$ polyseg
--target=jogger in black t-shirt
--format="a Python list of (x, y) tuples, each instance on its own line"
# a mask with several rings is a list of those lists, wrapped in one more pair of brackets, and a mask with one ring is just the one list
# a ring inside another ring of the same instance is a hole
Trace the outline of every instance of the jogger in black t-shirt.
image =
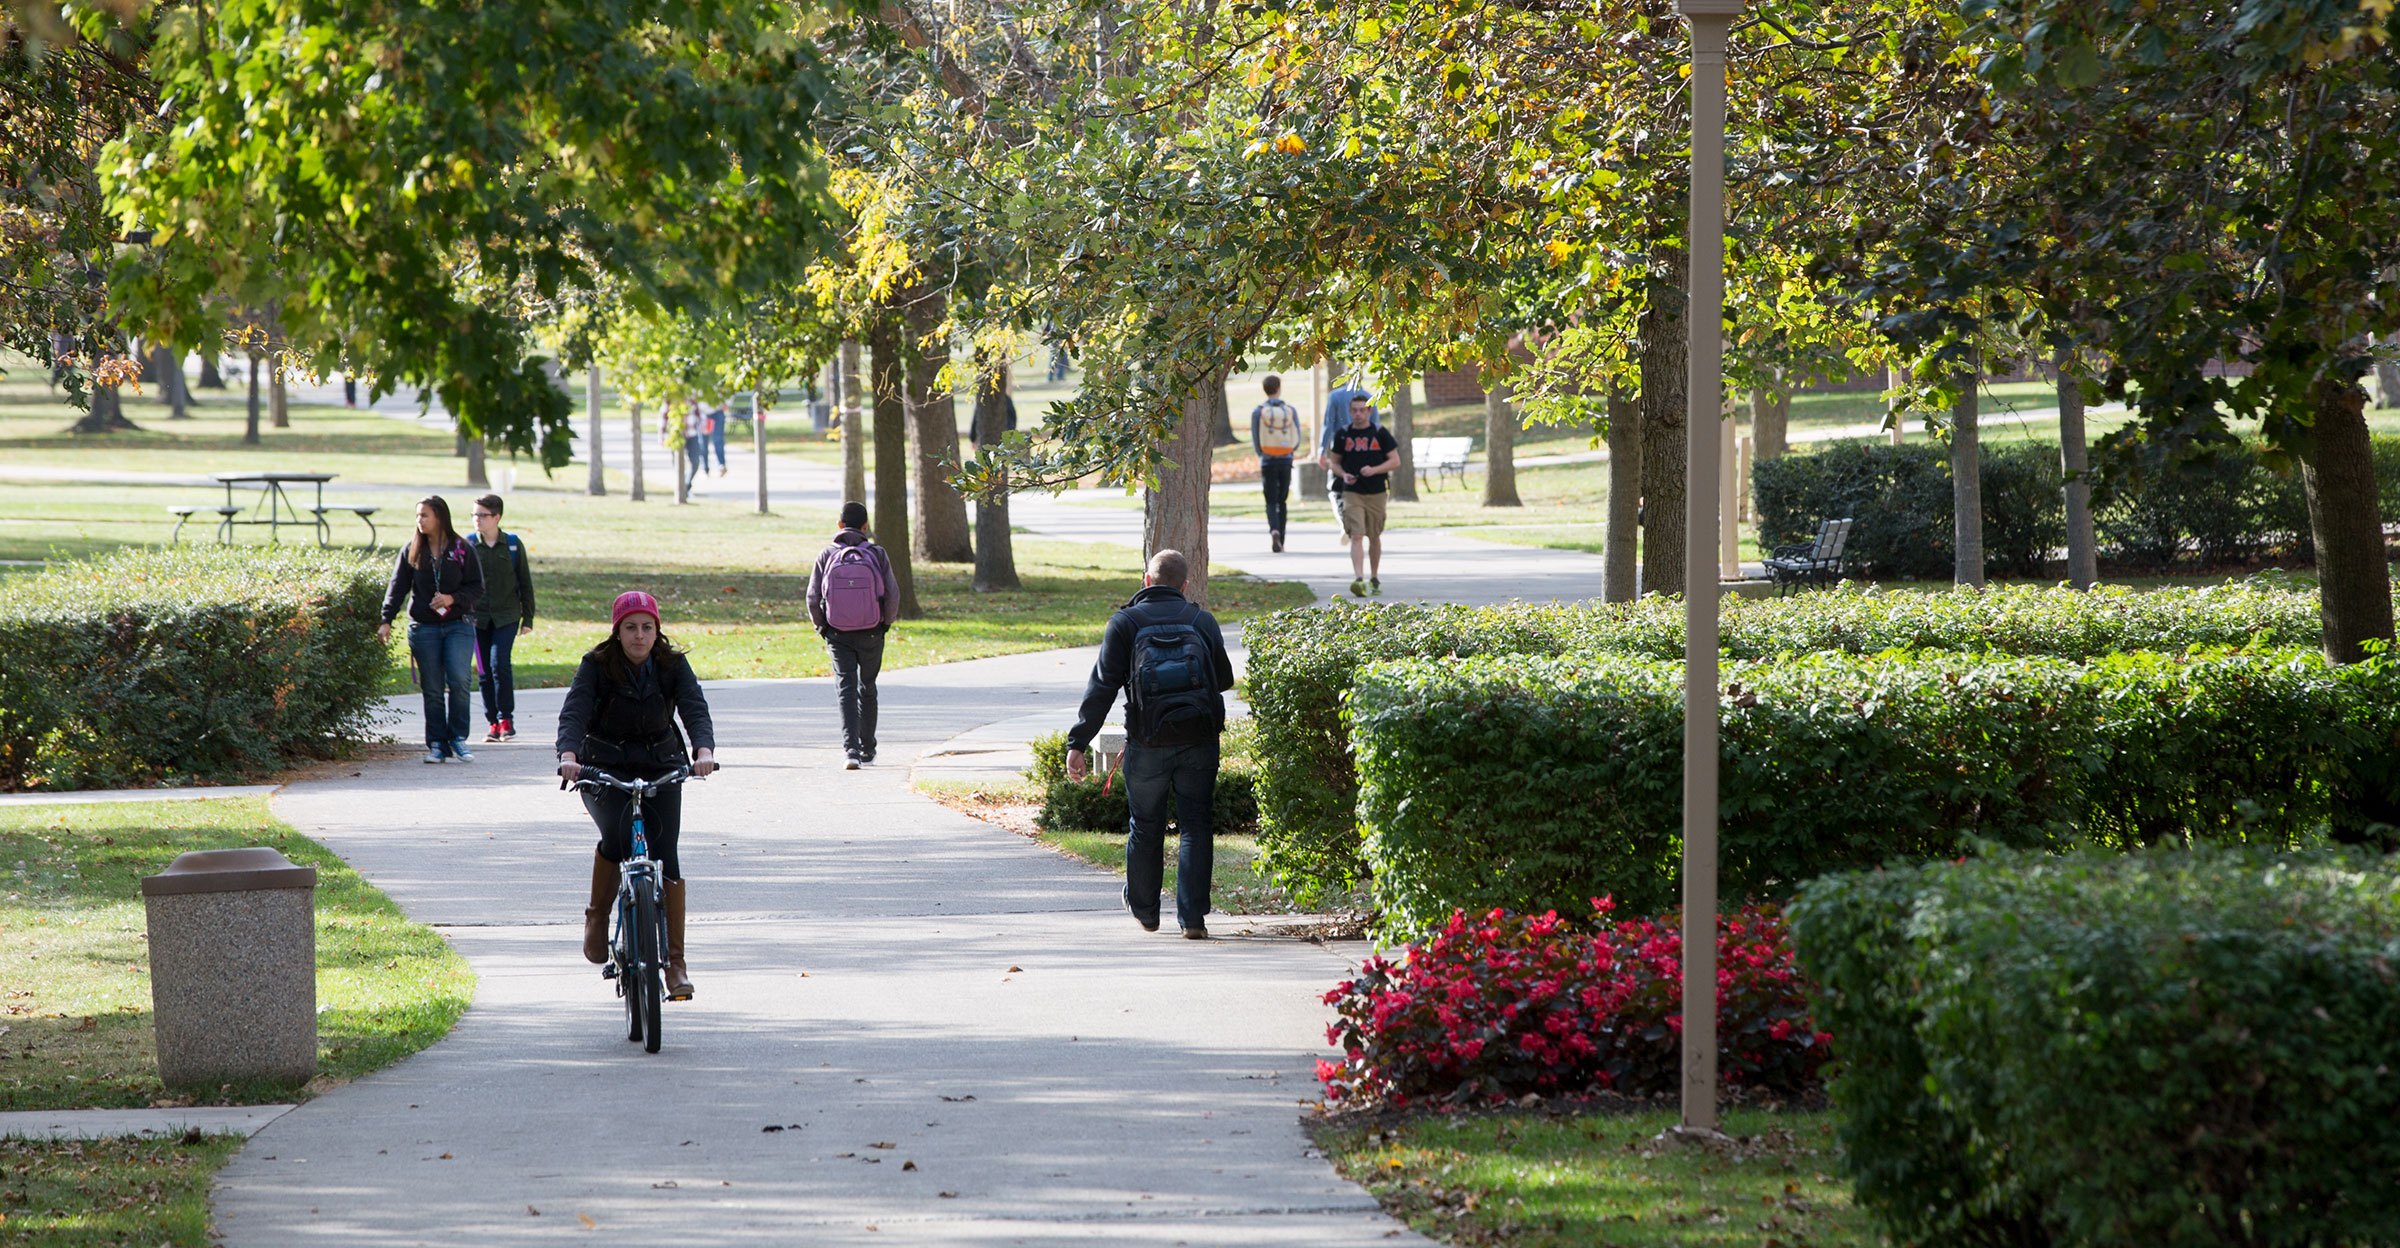
[(1342, 520), (1344, 536), (1349, 540), (1354, 577), (1350, 591), (1357, 596), (1381, 593), (1379, 569), (1390, 474), (1399, 468), (1397, 436), (1372, 421), (1371, 395), (1361, 392), (1351, 397), (1348, 426), (1334, 433), (1330, 448), (1319, 457), (1327, 469)]

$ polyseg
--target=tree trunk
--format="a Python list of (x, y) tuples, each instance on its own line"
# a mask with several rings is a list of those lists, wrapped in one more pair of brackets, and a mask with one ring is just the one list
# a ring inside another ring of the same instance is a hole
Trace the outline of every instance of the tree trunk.
[(1523, 505), (1517, 490), (1513, 454), (1519, 419), (1509, 400), (1509, 386), (1503, 381), (1495, 377), (1486, 387), (1484, 424), (1486, 468), (1482, 505), (1488, 507), (1519, 507)]
[(1418, 495), (1413, 444), (1413, 423), (1414, 417), (1413, 378), (1403, 377), (1392, 391), (1389, 407), (1390, 428), (1399, 444), (1399, 466), (1389, 488), (1392, 499), (1400, 501), (1418, 501)]
[[(755, 508), (758, 515), (770, 515), (767, 444), (761, 391), (755, 389), (750, 393), (751, 421), (753, 428), (753, 447), (756, 470)], [(730, 415), (722, 418), (729, 423)]]
[(896, 312), (879, 309), (869, 331), (868, 345), (871, 352), (874, 455), (873, 529), (877, 535), (893, 535), (882, 540), (899, 591), (899, 615), (910, 620), (923, 615), (913, 588), (913, 567), (909, 539), (907, 416), (905, 398), (908, 369), (902, 350), (903, 330)]
[(1633, 601), (1638, 595), (1637, 572), (1643, 448), (1642, 406), (1638, 396), (1626, 396), (1620, 388), (1613, 388), (1608, 398), (1606, 443), (1609, 454), (1607, 515), (1603, 559), (1603, 600), (1612, 603)]
[(469, 487), (486, 489), (490, 488), (486, 467), (486, 447), (480, 436), (467, 438), (468, 449), (466, 483)]
[(587, 368), (586, 389), (587, 426), (589, 433), (587, 452), (588, 467), (586, 489), (587, 495), (596, 497), (605, 496), (603, 419), (601, 394), (602, 386), (600, 367), (595, 361)]
[(243, 441), (245, 445), (260, 445), (261, 400), (259, 379), (260, 357), (253, 352), (248, 358), (248, 389), (246, 423)]
[[(2376, 373), (2379, 385), (2379, 406), (2386, 409), (2400, 408), (2400, 362), (2385, 360), (2377, 362)], [(2388, 340), (2389, 345), (2395, 349), (2400, 349), (2400, 332), (2395, 332)]]
[(138, 430), (138, 426), (123, 414), (121, 394), (116, 386), (94, 386), (90, 393), (90, 405), (87, 413), (70, 427), (70, 431), (76, 433), (104, 433), (122, 430)]
[(189, 394), (178, 353), (160, 346), (152, 352), (152, 366), (158, 377), (161, 388), (161, 401), (170, 408), (170, 420), (189, 419)]
[[(1331, 385), (1332, 361), (1321, 357), (1311, 366), (1307, 405), (1302, 412), (1309, 445), (1322, 449), (1326, 435), (1322, 420)], [(1317, 452), (1305, 450), (1295, 457), (1295, 484), (1302, 500), (1329, 500), (1328, 471), (1317, 464)]]
[(646, 450), (641, 404), (638, 400), (628, 399), (630, 441), (630, 473), (629, 501), (638, 502), (646, 501), (644, 465)]
[(866, 477), (867, 446), (861, 404), (860, 346), (854, 339), (841, 343), (838, 367), (838, 385), (841, 408), (841, 441), (842, 487), (844, 501), (864, 502), (867, 496)]
[(1780, 390), (1754, 389), (1750, 395), (1754, 460), (1762, 462), (1780, 457), (1788, 451), (1788, 419), (1791, 397), (1788, 391)]
[(1174, 549), (1185, 555), (1190, 569), (1184, 596), (1193, 603), (1206, 606), (1208, 547), (1207, 528), (1215, 410), (1210, 392), (1223, 393), (1224, 373), (1217, 370), (1185, 396), (1176, 432), (1162, 449), (1166, 461), (1156, 467), (1157, 485), (1145, 490), (1144, 561), (1163, 549)]
[(946, 341), (928, 343), (946, 317), (946, 295), (922, 289), (907, 307), (906, 349), (910, 354), (905, 398), (907, 427), (912, 441), (916, 506), (910, 537), (913, 557), (933, 562), (970, 562), (974, 559), (964, 499), (947, 477), (959, 461), (955, 395), (940, 388), (939, 374), (948, 361)]
[(1978, 405), (1981, 357), (1979, 352), (1971, 357), (1975, 364), (1956, 380), (1961, 389), (1953, 411), (1950, 463), (1954, 497), (1954, 583), (1981, 589), (1985, 584)]
[[(1889, 436), (1891, 446), (1903, 445), (1905, 438), (1905, 421), (1897, 412), (1899, 400), (1895, 398), (1889, 401), (1887, 408), (1887, 418), (1890, 422)], [(1887, 369), (1887, 389), (1898, 390), (1907, 380), (1901, 368), (1894, 366)]]
[(1212, 446), (1219, 447), (1235, 445), (1239, 441), (1233, 427), (1229, 397), (1220, 388), (1214, 399), (1214, 406), (1216, 423)]
[(213, 353), (202, 357), (200, 375), (198, 386), (203, 389), (224, 390), (228, 387), (219, 370), (217, 358)]
[(2310, 394), (2316, 413), (2313, 435), (2303, 453), (2303, 478), (2318, 558), (2324, 649), (2333, 662), (2351, 663), (2365, 658), (2364, 641), (2394, 639), (2392, 594), (2361, 386), (2329, 380), (2318, 382)]
[(1659, 249), (1652, 300), (1641, 321), (1641, 505), (1642, 509), (1641, 578), (1644, 591), (1676, 595), (1685, 592), (1685, 517), (1687, 493), (1686, 398), (1688, 389), (1687, 288), (1688, 256), (1678, 249)]
[(2062, 472), (2065, 480), (2063, 495), (2067, 534), (2067, 568), (2069, 581), (2077, 590), (2089, 590), (2096, 585), (2096, 536), (2091, 508), (2084, 404), (2079, 381), (2067, 369), (2071, 358), (2064, 352), (2057, 357)]
[[(693, 467), (687, 456), (687, 442), (681, 435), (683, 428), (688, 428), (688, 424), (677, 429), (673, 439), (671, 458), (675, 475), (674, 502), (678, 505), (687, 504), (690, 500), (689, 489)], [(690, 420), (687, 413), (685, 420)]]
[[(975, 509), (975, 568), (973, 584), (977, 593), (1020, 589), (1021, 583), (1014, 565), (1008, 494), (1004, 491), (989, 498), (977, 498)], [(980, 371), (973, 417), (980, 453), (989, 455), (1005, 436), (1008, 393), (1007, 365)]]
[(287, 430), (290, 426), (287, 392), (282, 353), (278, 352), (270, 357), (269, 406), (272, 427)]

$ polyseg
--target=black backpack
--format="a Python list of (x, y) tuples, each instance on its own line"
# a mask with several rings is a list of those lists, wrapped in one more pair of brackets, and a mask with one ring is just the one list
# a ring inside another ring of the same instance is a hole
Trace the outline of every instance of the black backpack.
[(1128, 680), (1128, 735), (1136, 742), (1153, 745), (1197, 744), (1222, 731), (1221, 708), (1214, 682), (1215, 672), (1206, 638), (1194, 625), (1201, 609), (1188, 603), (1180, 617), (1137, 626)]

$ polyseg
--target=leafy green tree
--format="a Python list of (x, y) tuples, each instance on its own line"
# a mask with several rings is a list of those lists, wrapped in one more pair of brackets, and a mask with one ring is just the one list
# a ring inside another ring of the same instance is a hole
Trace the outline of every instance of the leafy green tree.
[(2255, 419), (2275, 461), (2300, 467), (2320, 564), (2326, 652), (2347, 662), (2394, 636), (2389, 576), (2363, 408), (2374, 337), (2400, 329), (2400, 69), (2390, 0), (2253, 0), (2238, 6), (2154, 5), (2128, 0), (1971, 0), (1966, 9), (1989, 48), (1978, 69), (1991, 88), (1993, 124), (2034, 155), (2023, 171), (2021, 214), (1995, 232), (2046, 315), (2077, 342), (2103, 348), (2112, 362), (2100, 389), (2135, 404), (2137, 419), (2101, 447), (2124, 468), (2140, 472), (2234, 444), (2230, 421)]
[(126, 311), (164, 339), (189, 346), (214, 336), (220, 301), (278, 306), (292, 349), (318, 365), (369, 373), (379, 394), (407, 384), (437, 395), (469, 432), (558, 466), (571, 454), (568, 405), (533, 355), (531, 336), (548, 303), (614, 279), (668, 307), (699, 308), (716, 291), (792, 286), (827, 236), (828, 207), (813, 121), (823, 90), (803, 8), (757, 0), (672, 4), (641, 0), (564, 7), (534, 0), (329, 7), (306, 0), (231, 0), (206, 7), (161, 10), (149, 62), (164, 108), (163, 125), (121, 133), (101, 164), (111, 207), (128, 229), (148, 231), (149, 245), (119, 259), (111, 283)]

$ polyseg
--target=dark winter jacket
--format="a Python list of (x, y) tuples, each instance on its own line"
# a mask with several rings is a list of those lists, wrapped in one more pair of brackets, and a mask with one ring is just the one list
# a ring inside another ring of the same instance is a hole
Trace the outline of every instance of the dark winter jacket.
[(582, 658), (560, 711), (555, 747), (558, 753), (576, 753), (578, 762), (612, 772), (652, 777), (690, 759), (675, 721), (679, 715), (691, 750), (715, 748), (712, 719), (700, 683), (683, 654), (657, 652), (622, 678), (611, 674), (605, 660), (591, 653)]
[[(427, 567), (412, 567), (407, 556), (414, 539), (400, 551), (382, 608), (382, 623), (392, 624), (406, 600), (410, 621), (430, 625), (473, 621), (485, 588), (482, 562), (463, 539), (427, 561)], [(436, 594), (449, 594), (454, 598), (447, 611), (437, 613), (430, 604)]]
[[(1130, 677), (1136, 633), (1147, 624), (1171, 622), (1182, 617), (1189, 605), (1180, 589), (1166, 586), (1146, 586), (1112, 616), (1104, 631), (1096, 664), (1089, 678), (1077, 721), (1067, 735), (1067, 745), (1073, 749), (1088, 749)], [(1203, 609), (1192, 622), (1208, 647), (1215, 678), (1218, 724), (1223, 724), (1224, 710), (1221, 694), (1236, 683), (1231, 662), (1217, 620)]]
[(485, 583), (485, 592), (478, 606), (475, 618), (479, 627), (531, 627), (535, 617), (535, 601), (527, 555), (521, 537), (501, 531), (497, 545), (485, 545), (479, 532), (469, 535), (467, 540), (479, 557)]

